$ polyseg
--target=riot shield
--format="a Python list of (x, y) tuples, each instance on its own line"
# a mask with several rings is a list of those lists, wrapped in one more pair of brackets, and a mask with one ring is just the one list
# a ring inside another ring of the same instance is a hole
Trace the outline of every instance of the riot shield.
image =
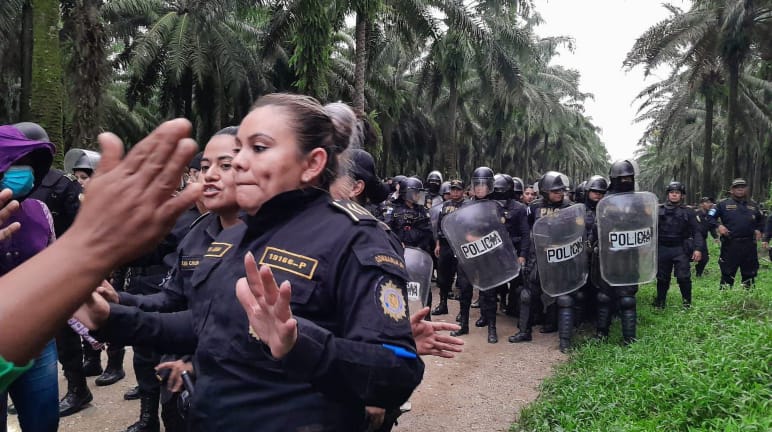
[(588, 276), (588, 251), (585, 245), (585, 206), (581, 204), (576, 204), (551, 215), (539, 218), (532, 227), (532, 234), (542, 290), (548, 295), (553, 297), (568, 294), (580, 288), (586, 283)]
[(64, 161), (64, 169), (66, 173), (72, 173), (74, 168), (76, 165), (80, 168), (88, 168), (95, 170), (102, 156), (97, 152), (91, 150), (79, 149), (71, 149), (65, 154)]
[(439, 217), (442, 210), (442, 203), (432, 206), (429, 211), (431, 225), (434, 238), (436, 239), (437, 237), (439, 226), (438, 228)]
[(458, 264), (471, 284), (475, 287), (483, 291), (495, 288), (517, 277), (520, 269), (515, 250), (504, 224), (503, 215), (499, 205), (494, 201), (485, 200), (467, 204), (461, 208), (443, 217), (441, 229), (452, 248), (458, 260)]
[(649, 192), (634, 192), (609, 195), (600, 200), (597, 206), (597, 222), (600, 269), (601, 277), (611, 286), (635, 285), (650, 282), (656, 277), (657, 265), (657, 199), (655, 195)]
[(404, 258), (409, 279), (407, 283), (408, 303), (410, 312), (413, 313), (427, 305), (429, 295), (431, 288), (431, 278), (433, 270), (433, 261), (428, 253), (418, 248), (412, 247), (405, 247)]

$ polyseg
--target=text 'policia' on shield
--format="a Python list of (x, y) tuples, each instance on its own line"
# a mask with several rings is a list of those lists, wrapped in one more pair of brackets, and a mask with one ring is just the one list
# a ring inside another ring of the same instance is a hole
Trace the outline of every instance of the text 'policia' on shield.
[(493, 231), (472, 242), (461, 245), (461, 249), (466, 259), (470, 259), (478, 257), (487, 253), (503, 245), (503, 241), (497, 231)]
[(650, 244), (652, 240), (652, 227), (647, 227), (639, 230), (612, 232), (609, 233), (610, 250), (614, 251), (624, 249), (636, 248)]
[(552, 248), (546, 249), (547, 258), (547, 262), (551, 263), (555, 263), (569, 260), (582, 253), (584, 247), (584, 243), (582, 237), (580, 237), (570, 243)]

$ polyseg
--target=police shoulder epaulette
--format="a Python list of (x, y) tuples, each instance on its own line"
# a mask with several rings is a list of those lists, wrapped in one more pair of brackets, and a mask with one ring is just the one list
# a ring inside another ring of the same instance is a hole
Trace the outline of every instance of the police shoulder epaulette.
[(191, 229), (201, 222), (203, 220), (212, 213), (209, 211), (206, 212), (202, 214), (198, 217), (189, 225), (189, 229)]
[(75, 177), (75, 175), (71, 173), (67, 173), (62, 176), (64, 177), (70, 180), (70, 181), (77, 182), (77, 177)]
[(354, 222), (358, 223), (361, 221), (375, 221), (377, 220), (370, 212), (360, 205), (350, 200), (335, 200), (331, 202), (332, 207), (348, 215)]

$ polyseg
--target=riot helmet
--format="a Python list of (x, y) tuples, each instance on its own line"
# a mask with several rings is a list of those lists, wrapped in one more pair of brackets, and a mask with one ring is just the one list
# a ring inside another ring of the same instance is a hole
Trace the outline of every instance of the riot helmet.
[(20, 131), (25, 137), (31, 140), (37, 141), (41, 141), (50, 142), (50, 139), (46, 131), (39, 124), (31, 122), (21, 122), (13, 125), (16, 129)]
[(494, 199), (508, 199), (512, 191), (512, 183), (507, 179), (506, 175), (502, 174), (495, 174), (494, 177), (493, 187), (493, 191), (495, 195)]
[(407, 177), (403, 175), (398, 175), (393, 177), (391, 185), (392, 192), (396, 192), (401, 184)]
[(586, 183), (586, 191), (598, 192), (602, 194), (605, 194), (608, 188), (608, 182), (606, 178), (602, 176), (598, 175), (593, 175)]
[(424, 205), (424, 198), (425, 194), (423, 188), (423, 184), (421, 180), (415, 177), (406, 177), (404, 181), (400, 183), (399, 190), (399, 197), (404, 201), (408, 201), (420, 205)]
[(680, 182), (676, 181), (672, 181), (667, 185), (666, 189), (666, 193), (668, 193), (672, 191), (678, 191), (682, 193), (680, 194), (685, 194), (686, 192), (685, 186)]
[(97, 152), (89, 150), (73, 148), (66, 153), (64, 159), (64, 168), (66, 172), (72, 173), (77, 170), (84, 171), (91, 175), (96, 168), (102, 156)]
[(548, 171), (538, 180), (538, 191), (546, 201), (549, 199), (549, 192), (553, 192), (560, 191), (564, 192), (568, 190), (570, 184), (570, 180), (566, 175), (556, 171)]
[(435, 170), (429, 173), (426, 180), (426, 186), (429, 191), (435, 194), (438, 194), (441, 185), (443, 181), (442, 176), (440, 172)]
[(584, 181), (580, 183), (574, 188), (574, 201), (578, 203), (584, 203), (586, 199), (586, 189), (587, 181)]
[(441, 185), (439, 189), (439, 195), (443, 197), (445, 200), (444, 195), (449, 194), (451, 189), (450, 185), (451, 185), (450, 181), (446, 181), (441, 184)]
[(611, 165), (609, 177), (610, 177), (610, 185), (609, 189), (615, 192), (633, 192), (635, 189), (635, 178), (639, 173), (638, 164), (634, 159), (618, 160)]
[(488, 167), (483, 166), (475, 169), (472, 176), (472, 193), (478, 198), (485, 198), (493, 192), (494, 180), (494, 172)]

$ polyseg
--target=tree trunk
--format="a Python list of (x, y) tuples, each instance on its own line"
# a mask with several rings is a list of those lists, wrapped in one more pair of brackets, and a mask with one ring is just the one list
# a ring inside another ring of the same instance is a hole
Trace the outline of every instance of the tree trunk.
[(31, 121), (30, 105), (32, 74), (33, 36), (33, 15), (30, 0), (27, 0), (24, 4), (22, 11), (21, 35), (20, 39), (21, 43), (21, 51), (20, 74), (21, 78), (20, 101), (20, 121)]
[(689, 148), (687, 157), (686, 174), (686, 195), (684, 198), (684, 203), (690, 203), (689, 196), (690, 194), (694, 194), (694, 189), (692, 183), (692, 168), (693, 148), (691, 140), (689, 143)]
[(449, 82), (449, 89), (448, 116), (448, 138), (443, 153), (444, 159), (443, 168), (450, 178), (456, 177), (460, 175), (458, 168), (458, 146), (456, 140), (456, 114), (458, 102), (458, 89), (455, 82)]
[[(353, 106), (357, 114), (364, 114), (365, 110), (365, 95), (364, 97), (367, 56), (366, 38), (368, 25), (366, 14), (362, 11), (358, 11), (356, 15), (356, 52), (355, 71), (354, 75), (355, 81), (355, 91), (353, 97)], [(372, 149), (365, 148), (370, 152)]]
[[(33, 15), (33, 25), (34, 45), (32, 55), (32, 73), (30, 107), (30, 119), (40, 124), (47, 132), (52, 143), (62, 146), (63, 124), (63, 116), (62, 103), (64, 91), (62, 79), (63, 75), (58, 31), (60, 19), (59, 0), (31, 0)], [(60, 159), (63, 152), (59, 151), (57, 154)]]
[(708, 91), (705, 96), (705, 108), (706, 112), (705, 121), (705, 133), (703, 149), (703, 165), (702, 188), (702, 196), (706, 196), (710, 197), (714, 196), (713, 186), (711, 183), (713, 167), (712, 152), (712, 139), (713, 129), (714, 107), (714, 96), (712, 92)]
[(725, 179), (730, 182), (740, 173), (737, 166), (738, 158), (738, 149), (735, 140), (737, 113), (737, 93), (739, 77), (739, 62), (730, 62), (729, 67), (729, 95), (728, 106), (727, 127), (726, 150)]

